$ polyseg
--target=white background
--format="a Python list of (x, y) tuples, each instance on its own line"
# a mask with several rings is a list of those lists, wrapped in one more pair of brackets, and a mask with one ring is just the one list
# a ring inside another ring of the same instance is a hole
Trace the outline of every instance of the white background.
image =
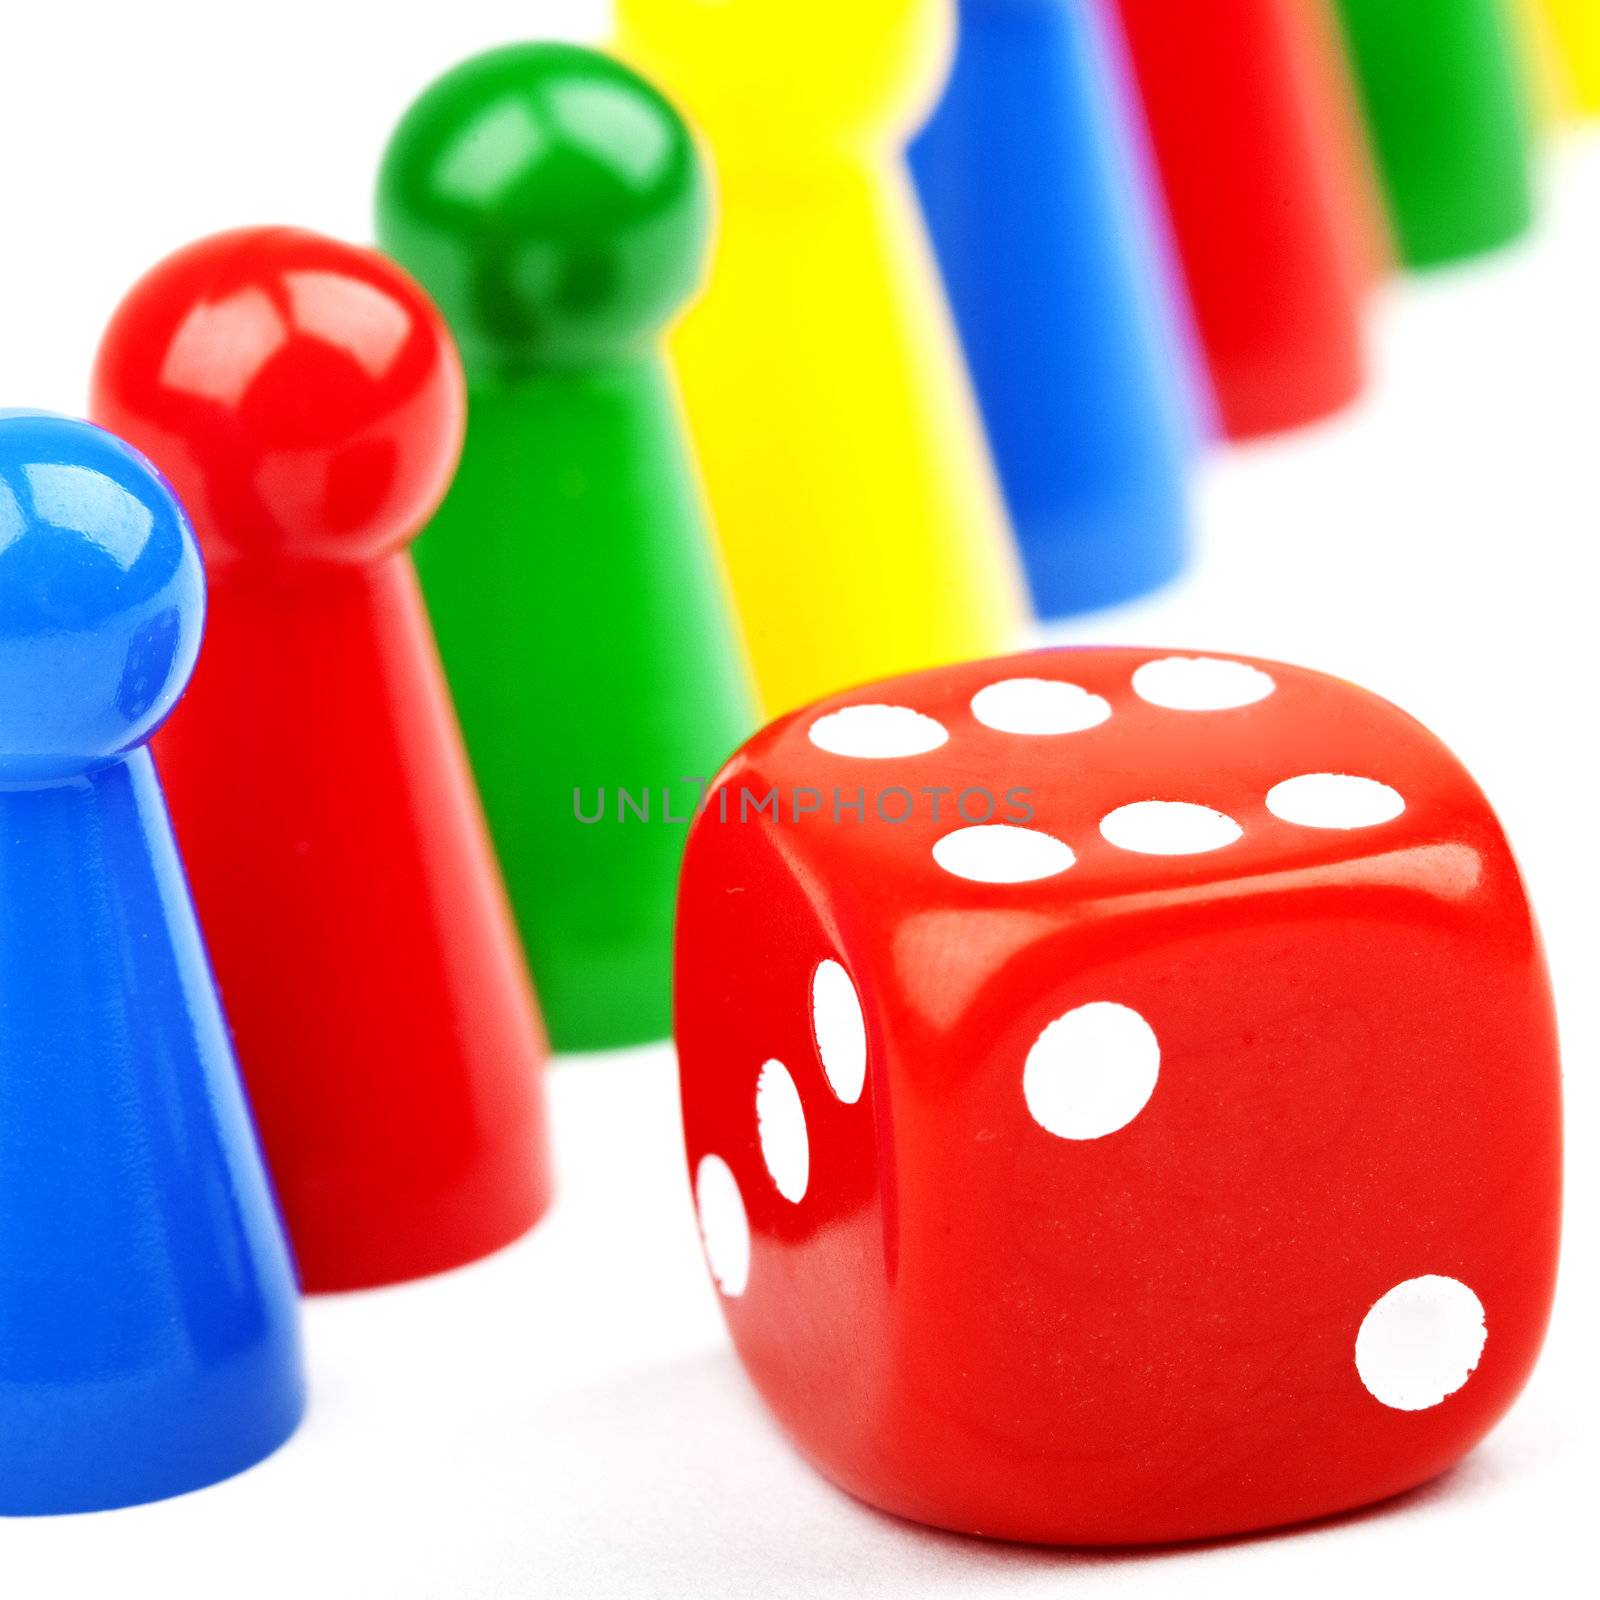
[[(1597, 711), (1600, 700), (1595, 551), (1600, 513), (1600, 137), (1570, 135), (1551, 149), (1546, 224), (1535, 242), (1483, 264), (1390, 288), (1375, 317), (1376, 384), (1358, 410), (1293, 438), (1218, 454), (1201, 485), (1204, 555), (1186, 582), (1158, 599), (1071, 627), (1065, 638), (1258, 652), (1332, 670), (1384, 693), (1428, 722), (1465, 758), (1495, 801), (1524, 862), (1551, 950), (1567, 1047), (1571, 1168), (1567, 1261), (1553, 1335), (1535, 1380), (1510, 1418), (1460, 1469), (1403, 1501), (1306, 1531), (1148, 1555), (1045, 1552), (988, 1545), (894, 1523), (843, 1498), (795, 1459), (742, 1383), (700, 1264), (681, 1166), (670, 1053), (664, 1048), (562, 1064), (552, 1082), (564, 1188), (559, 1209), (529, 1241), (478, 1267), (401, 1290), (315, 1302), (306, 1310), (314, 1399), (304, 1430), (277, 1457), (231, 1483), (164, 1505), (106, 1516), (0, 1523), (0, 1590), (30, 1600), (109, 1595), (194, 1600), (640, 1596), (719, 1600), (1078, 1595), (1576, 1594), (1592, 1592), (1600, 1358), (1600, 1164)], [(602, 8), (579, 0), (384, 5), (335, 0), (238, 6), (148, 0), (119, 6), (4, 5), (0, 25), (0, 403), (80, 410), (98, 329), (131, 278), (178, 243), (221, 226), (282, 220), (364, 239), (373, 166), (392, 122), (424, 81), (476, 48), (538, 33), (599, 36)]]

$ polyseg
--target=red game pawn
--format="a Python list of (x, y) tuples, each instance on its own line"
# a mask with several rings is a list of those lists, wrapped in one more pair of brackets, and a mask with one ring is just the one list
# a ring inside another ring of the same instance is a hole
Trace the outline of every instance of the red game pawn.
[(1223, 421), (1230, 438), (1249, 438), (1313, 421), (1355, 399), (1365, 379), (1363, 301), (1384, 251), (1374, 180), (1355, 127), (1353, 91), (1324, 0), (1213, 0), (1209, 5), (1173, 5), (1164, 0), (1119, 0), (1141, 95)]
[(509, 1242), (535, 1223), (548, 1201), (541, 1072), (546, 1046), (406, 547), (442, 498), (457, 460), (465, 422), (463, 377), (446, 328), (418, 286), (379, 255), (303, 231), (277, 228), (228, 232), (181, 249), (139, 282), (115, 315), (97, 358), (94, 416), (141, 447), (173, 481), (191, 513), (208, 564), (212, 615), (192, 690), (154, 745), (266, 1149), (307, 1290), (338, 1290), (402, 1280), (458, 1265)]

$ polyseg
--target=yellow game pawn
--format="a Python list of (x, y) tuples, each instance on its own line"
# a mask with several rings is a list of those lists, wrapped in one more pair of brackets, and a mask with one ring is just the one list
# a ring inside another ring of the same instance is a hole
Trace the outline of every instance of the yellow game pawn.
[(1563, 82), (1573, 109), (1587, 115), (1600, 114), (1600, 0), (1544, 0), (1559, 59)]
[(1541, 135), (1573, 112), (1565, 62), (1560, 59), (1552, 9), (1555, 0), (1513, 0), (1511, 8), (1528, 86), (1528, 104), (1536, 130)]
[(813, 0), (793, 9), (764, 0), (618, 0), (623, 49), (685, 109), (707, 139), (720, 185), (720, 230), (709, 285), (674, 337), (673, 352), (725, 557), (766, 708), (773, 715), (857, 682), (1011, 648), (1024, 622), (1022, 581), (967, 375), (903, 159), (905, 143), (929, 111), (949, 66), (954, 23), (950, 0)]

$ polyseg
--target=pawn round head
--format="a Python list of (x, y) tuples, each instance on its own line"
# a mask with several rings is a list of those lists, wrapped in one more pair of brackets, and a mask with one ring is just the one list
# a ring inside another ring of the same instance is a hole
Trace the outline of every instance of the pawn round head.
[(44, 413), (0, 411), (0, 784), (51, 781), (100, 765), (146, 740), (175, 704), (195, 664), (204, 619), (204, 581), (198, 552), (183, 510), (168, 485), (137, 451), (92, 424)]
[(399, 548), (419, 531), (449, 488), (466, 424), (464, 383), (450, 333), (421, 288), (393, 263), (372, 251), (294, 228), (259, 228), (218, 234), (181, 249), (147, 274), (122, 301), (102, 341), (92, 383), (94, 417), (144, 450), (174, 483), (193, 517), (212, 568), (242, 560), (365, 561)]
[(623, 50), (662, 85), (709, 134), (721, 163), (747, 158), (759, 161), (773, 150), (845, 138), (907, 139), (926, 118), (949, 71), (955, 32), (953, 0), (805, 0), (805, 4), (781, 5), (772, 0), (616, 0)]
[(708, 225), (708, 192), (691, 136), (670, 103), (634, 72), (606, 55), (570, 44), (539, 43), (507, 47), (470, 59), (433, 84), (408, 110), (388, 146), (378, 185), (378, 233), (383, 246), (420, 278), (445, 311), (470, 369), (506, 372), (548, 364), (599, 360), (637, 347), (655, 336), (693, 290), (703, 269)]

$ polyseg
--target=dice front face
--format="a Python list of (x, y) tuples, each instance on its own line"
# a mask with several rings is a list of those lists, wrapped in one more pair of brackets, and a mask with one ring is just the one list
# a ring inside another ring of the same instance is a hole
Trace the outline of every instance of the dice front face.
[(1450, 753), (1407, 715), (1348, 683), (1276, 664), (1126, 650), (1052, 650), (877, 683), (783, 719), (748, 744), (719, 778), (691, 835), (680, 900), (677, 1025), (688, 1152), (710, 1261), (740, 1358), (790, 1436), (817, 1466), (849, 1491), (892, 1512), (959, 1530), (1048, 1543), (1122, 1543), (1196, 1538), (1301, 1520), (1385, 1497), (1437, 1475), (1482, 1437), (1525, 1382), (1543, 1336), (1553, 1285), (1559, 1214), (1559, 1074), (1543, 958), (1515, 866), (1487, 803)]

